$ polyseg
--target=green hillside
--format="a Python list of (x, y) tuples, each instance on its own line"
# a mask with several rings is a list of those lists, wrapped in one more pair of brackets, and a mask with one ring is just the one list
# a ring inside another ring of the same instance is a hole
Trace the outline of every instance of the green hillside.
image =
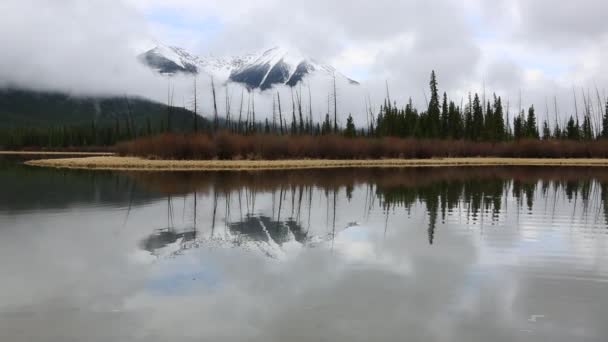
[[(59, 93), (47, 93), (10, 89), (8, 90), (0, 90), (0, 128), (38, 128), (64, 126), (89, 125), (94, 122), (100, 126), (114, 124), (118, 120), (126, 120), (130, 113), (138, 128), (146, 127), (148, 118), (155, 127), (167, 121), (167, 105), (140, 98), (128, 97), (76, 97)], [(192, 112), (179, 108), (173, 108), (171, 116), (172, 126), (177, 129), (189, 129), (192, 125)]]
[[(111, 145), (118, 141), (141, 135), (152, 134), (167, 130), (168, 107), (164, 104), (137, 97), (77, 97), (60, 93), (37, 92), (24, 90), (6, 89), (0, 91), (0, 148), (36, 146), (45, 147), (59, 147), (91, 145)], [(193, 129), (193, 113), (187, 109), (173, 107), (170, 111), (170, 126), (172, 131), (189, 131)], [(197, 128), (204, 129), (209, 126), (209, 121), (199, 116)]]

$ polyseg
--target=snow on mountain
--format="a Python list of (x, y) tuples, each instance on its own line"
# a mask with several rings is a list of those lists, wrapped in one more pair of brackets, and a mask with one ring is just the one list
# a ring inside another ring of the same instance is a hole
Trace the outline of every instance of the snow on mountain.
[(350, 84), (359, 84), (338, 72), (331, 66), (319, 63), (309, 58), (283, 48), (277, 47), (258, 53), (241, 56), (221, 57), (202, 57), (193, 55), (180, 48), (160, 45), (138, 56), (141, 61), (152, 68), (163, 74), (171, 75), (179, 73), (205, 73), (213, 76), (224, 82), (231, 81), (245, 84), (248, 88), (270, 89), (273, 85), (282, 84), (292, 86), (296, 85), (308, 75), (315, 73), (333, 77), (334, 73), (337, 77), (346, 79)]

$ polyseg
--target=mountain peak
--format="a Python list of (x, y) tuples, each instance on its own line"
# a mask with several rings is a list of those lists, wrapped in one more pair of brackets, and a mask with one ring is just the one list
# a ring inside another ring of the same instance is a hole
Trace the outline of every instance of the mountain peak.
[(181, 48), (173, 46), (160, 45), (140, 55), (139, 59), (145, 64), (162, 74), (171, 75), (182, 73), (190, 74), (205, 73), (211, 75), (224, 82), (240, 82), (249, 88), (265, 90), (280, 84), (294, 86), (303, 80), (306, 76), (319, 73), (324, 75), (341, 77), (347, 80), (353, 85), (358, 83), (337, 72), (332, 66), (321, 64), (294, 51), (278, 46), (273, 47), (262, 52), (242, 56), (220, 57), (201, 57), (193, 55)]

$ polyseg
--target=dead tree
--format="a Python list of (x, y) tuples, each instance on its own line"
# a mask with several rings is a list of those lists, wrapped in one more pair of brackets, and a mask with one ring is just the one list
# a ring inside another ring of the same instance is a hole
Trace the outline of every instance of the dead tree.
[(231, 98), (228, 91), (228, 85), (226, 85), (225, 94), (225, 107), (226, 123), (227, 127), (230, 127), (231, 125), (231, 112), (230, 114), (231, 106)]
[(311, 93), (310, 83), (308, 83), (309, 110), (309, 128), (311, 135), (313, 132), (313, 128), (314, 124), (313, 119), (312, 102), (312, 98)]
[(280, 130), (281, 134), (284, 134), (284, 129), (282, 113), (280, 97), (280, 94), (277, 90), (278, 113), (279, 113)]
[(301, 134), (304, 132), (304, 122), (302, 108), (302, 93), (301, 82), (300, 85), (299, 91), (300, 92), (296, 91), (296, 97), (298, 105), (299, 118), (300, 124), (299, 130)]
[(193, 105), (193, 131), (196, 133), (198, 130), (198, 116), (197, 112), (198, 108), (197, 103), (197, 78), (195, 74), (194, 78), (193, 87), (193, 94), (194, 98)]
[(237, 127), (237, 131), (240, 133), (241, 132), (242, 118), (243, 105), (244, 91), (244, 87), (242, 90), (240, 104), (239, 115)]
[(334, 110), (334, 133), (337, 133), (338, 129), (337, 118), (337, 92), (336, 81), (335, 72), (333, 75), (333, 90)]
[(214, 113), (214, 129), (216, 132), (219, 126), (219, 122), (216, 97), (216, 92), (215, 88), (214, 81), (213, 77), (211, 77), (211, 84), (213, 101)]

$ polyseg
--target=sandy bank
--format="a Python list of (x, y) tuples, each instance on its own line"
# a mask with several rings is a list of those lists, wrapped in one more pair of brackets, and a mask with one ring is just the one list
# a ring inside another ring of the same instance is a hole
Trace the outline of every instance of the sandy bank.
[(152, 160), (133, 157), (103, 156), (93, 157), (52, 159), (34, 160), (26, 162), (27, 165), (60, 168), (107, 170), (169, 171), (203, 171), (226, 170), (259, 170), (282, 169), (311, 169), (334, 168), (370, 167), (431, 167), (454, 166), (555, 166), (608, 167), (608, 159), (533, 159), (511, 158), (455, 158), (433, 159), (392, 159), (370, 160), (252, 160)]

